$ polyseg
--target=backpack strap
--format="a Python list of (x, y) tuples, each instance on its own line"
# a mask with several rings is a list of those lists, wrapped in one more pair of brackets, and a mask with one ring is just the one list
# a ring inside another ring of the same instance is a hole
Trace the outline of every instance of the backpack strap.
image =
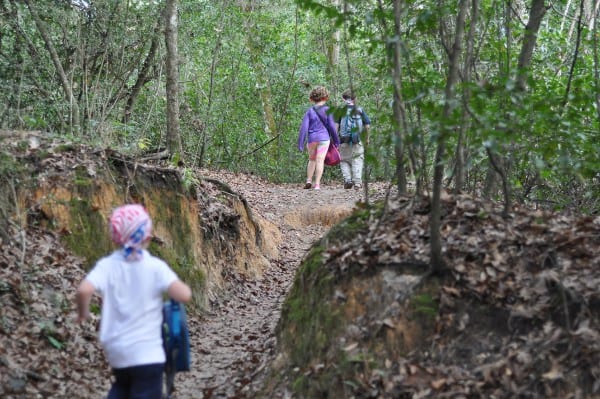
[(328, 132), (330, 136), (330, 140), (332, 137), (332, 133), (329, 128), (328, 124), (324, 121), (322, 117), (315, 107), (311, 107), (313, 110), (317, 115), (322, 124), (326, 129)]

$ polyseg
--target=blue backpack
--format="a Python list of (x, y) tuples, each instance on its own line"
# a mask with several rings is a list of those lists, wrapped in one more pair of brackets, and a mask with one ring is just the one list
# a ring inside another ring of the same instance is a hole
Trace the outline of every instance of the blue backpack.
[(346, 115), (341, 118), (339, 127), (340, 137), (340, 143), (351, 143), (355, 144), (360, 142), (360, 135), (363, 130), (363, 110), (359, 107), (346, 107)]
[(177, 372), (190, 370), (190, 348), (189, 333), (185, 309), (184, 305), (172, 299), (165, 302), (163, 309), (163, 317), (162, 330), (163, 346), (165, 351), (166, 357), (165, 371), (166, 375), (166, 398), (169, 399), (174, 387), (174, 377)]

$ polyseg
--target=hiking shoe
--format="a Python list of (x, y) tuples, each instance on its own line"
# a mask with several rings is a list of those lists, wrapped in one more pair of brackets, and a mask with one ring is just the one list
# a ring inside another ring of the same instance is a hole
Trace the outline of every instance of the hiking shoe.
[(356, 183), (358, 184), (354, 184), (354, 188), (358, 190), (362, 188), (362, 184), (360, 183)]
[(315, 190), (320, 190), (320, 185), (319, 184), (315, 184), (314, 189)]
[(304, 189), (309, 189), (313, 186), (312, 185), (310, 182), (306, 182), (304, 186)]
[(345, 181), (344, 184), (344, 189), (351, 189), (353, 187), (353, 183), (350, 181)]

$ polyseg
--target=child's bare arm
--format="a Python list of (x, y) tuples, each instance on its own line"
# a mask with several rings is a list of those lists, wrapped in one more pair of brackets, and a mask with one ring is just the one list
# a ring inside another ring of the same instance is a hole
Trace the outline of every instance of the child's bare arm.
[(88, 319), (90, 315), (89, 311), (89, 307), (92, 296), (95, 292), (95, 288), (88, 280), (83, 280), (80, 285), (77, 292), (76, 296), (77, 312), (77, 321), (80, 323)]
[(192, 293), (190, 287), (186, 284), (180, 280), (175, 280), (168, 288), (168, 293), (169, 297), (179, 302), (186, 303), (191, 300)]

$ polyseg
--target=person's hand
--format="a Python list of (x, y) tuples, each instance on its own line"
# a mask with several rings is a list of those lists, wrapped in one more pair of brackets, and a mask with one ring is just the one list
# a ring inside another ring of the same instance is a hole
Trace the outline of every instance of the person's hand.
[(81, 324), (90, 318), (90, 314), (89, 310), (85, 310), (87, 311), (79, 312), (78, 313), (76, 317), (76, 322), (80, 324)]
[(92, 296), (95, 291), (95, 287), (88, 280), (84, 279), (81, 283), (77, 291), (76, 296), (77, 317), (76, 322), (81, 323), (90, 318), (90, 303)]

